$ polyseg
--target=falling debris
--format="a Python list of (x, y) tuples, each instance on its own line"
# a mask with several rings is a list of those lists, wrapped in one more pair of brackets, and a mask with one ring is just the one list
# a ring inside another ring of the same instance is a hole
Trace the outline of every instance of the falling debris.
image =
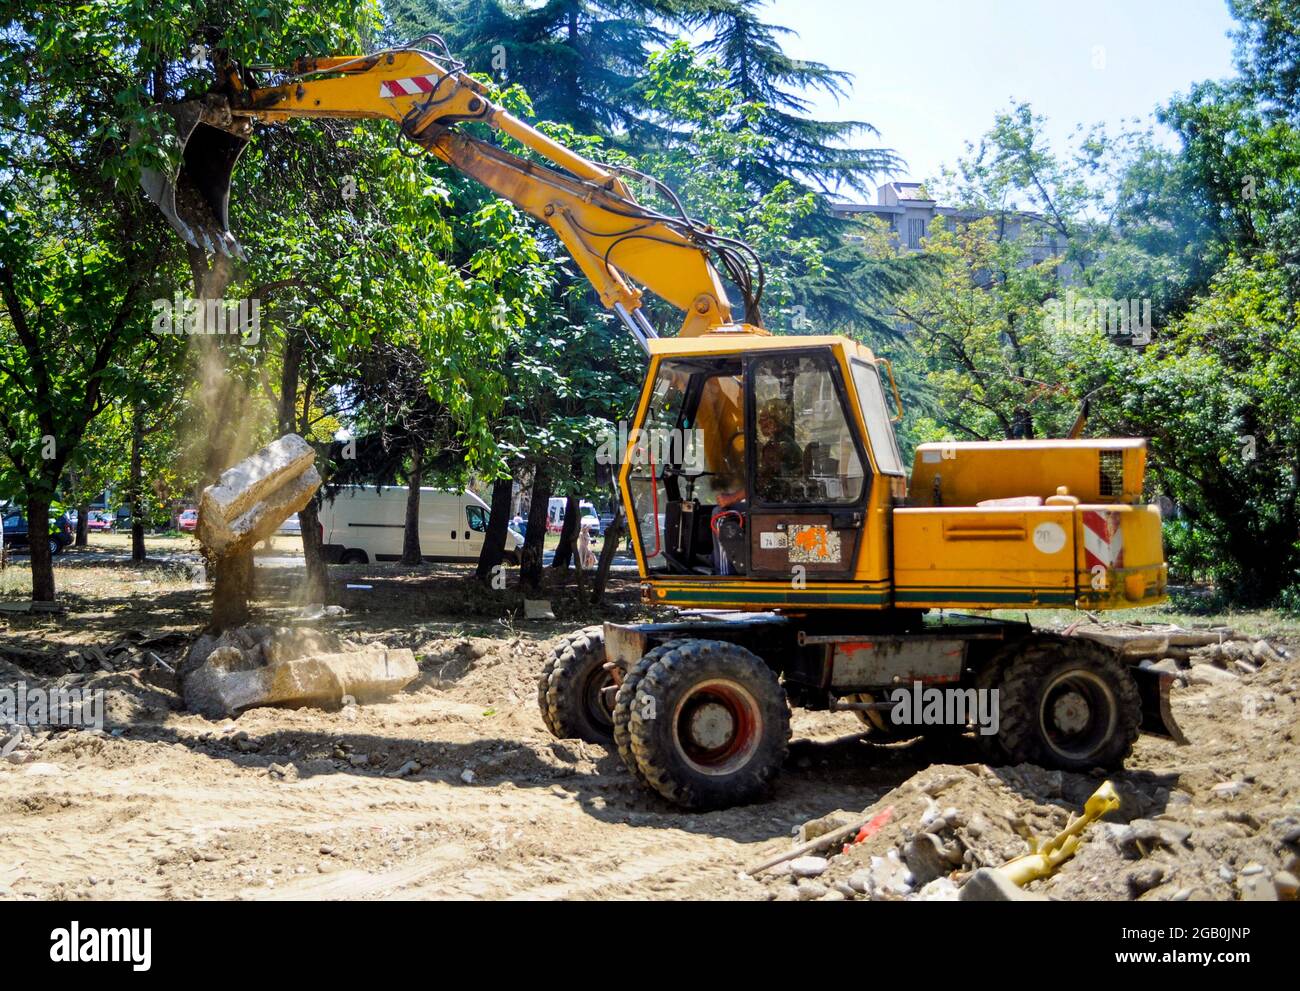
[(218, 481), (203, 490), (200, 501), (197, 535), (210, 559), (221, 559), (249, 551), (258, 543), (272, 535), (286, 518), (304, 508), (322, 481), (314, 466), (315, 451), (303, 438), (295, 434), (286, 434), (222, 473)]

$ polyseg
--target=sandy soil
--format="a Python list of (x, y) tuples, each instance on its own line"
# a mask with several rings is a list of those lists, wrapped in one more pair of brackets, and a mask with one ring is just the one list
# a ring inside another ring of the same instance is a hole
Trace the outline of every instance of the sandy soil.
[[(124, 592), (125, 612), (84, 611), (57, 618), (5, 617), (0, 646), (27, 652), (0, 662), (0, 685), (70, 685), (108, 690), (106, 731), (68, 731), (25, 737), (0, 767), (0, 898), (428, 898), (623, 899), (855, 897), (851, 874), (908, 842), (933, 806), (960, 808), (944, 827), (971, 853), (965, 868), (1026, 852), (1027, 837), (1055, 832), (1101, 780), (1087, 776), (981, 768), (973, 740), (874, 744), (852, 716), (797, 713), (791, 759), (770, 801), (712, 814), (684, 814), (638, 788), (613, 754), (598, 746), (550, 738), (535, 708), (534, 681), (551, 639), (588, 621), (509, 625), (479, 617), (458, 622), (420, 616), (403, 606), (366, 612), (362, 595), (333, 627), (350, 638), (414, 648), (423, 674), (408, 690), (384, 703), (334, 710), (257, 710), (217, 723), (186, 713), (145, 650), (174, 659), (197, 629), (193, 613), (202, 596), (177, 579), (150, 609), (148, 597)], [(1299, 660), (1243, 677), (1183, 688), (1175, 693), (1175, 713), (1194, 742), (1187, 748), (1144, 736), (1126, 772), (1112, 776), (1126, 803), (1055, 878), (1034, 887), (1059, 898), (1236, 898), (1254, 875), (1296, 870), (1300, 820)], [(877, 809), (893, 805), (892, 825), (871, 841), (833, 859), (816, 883), (777, 873), (750, 879), (743, 870), (789, 847), (799, 825), (835, 810)], [(1142, 846), (1138, 857), (1120, 827), (1135, 818), (1176, 823), (1190, 832), (1171, 849)], [(91, 662), (78, 672), (73, 647), (118, 642), (137, 647), (109, 672)], [(124, 630), (176, 635), (144, 648)]]

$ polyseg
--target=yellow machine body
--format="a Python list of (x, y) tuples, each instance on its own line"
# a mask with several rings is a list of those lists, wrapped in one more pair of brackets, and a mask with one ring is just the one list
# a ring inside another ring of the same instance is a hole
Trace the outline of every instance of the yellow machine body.
[[(776, 338), (723, 330), (687, 339), (650, 341), (651, 362), (619, 479), (647, 602), (666, 605), (750, 610), (1079, 608), (1094, 610), (1133, 607), (1164, 601), (1166, 579), (1159, 508), (1141, 502), (1147, 445), (1140, 439), (1041, 440), (923, 444), (917, 449), (909, 480), (901, 472), (891, 425), (885, 437), (884, 380), (862, 372), (888, 366), (861, 343), (835, 336)], [(747, 507), (744, 574), (700, 574), (672, 562), (670, 522), (661, 518), (673, 501), (662, 485), (651, 495), (648, 477), (664, 470), (654, 459), (656, 433), (666, 429), (655, 417), (669, 369), (684, 361), (732, 359), (738, 364), (720, 412), (701, 403), (696, 416), (666, 427), (680, 430), (684, 421), (704, 435), (693, 444), (704, 474), (716, 471), (727, 453), (721, 435), (758, 442), (743, 396), (750, 387), (746, 369), (773, 355), (820, 353), (839, 393), (845, 417), (865, 456), (865, 486), (859, 498), (840, 506)]]

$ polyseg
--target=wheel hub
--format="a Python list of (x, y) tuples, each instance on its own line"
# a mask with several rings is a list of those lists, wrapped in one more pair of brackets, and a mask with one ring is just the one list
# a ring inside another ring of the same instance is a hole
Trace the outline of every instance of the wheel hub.
[(1066, 733), (1079, 733), (1087, 727), (1091, 716), (1091, 711), (1086, 698), (1078, 692), (1070, 691), (1058, 698), (1053, 707), (1053, 719), (1058, 728)]
[(725, 706), (716, 702), (709, 702), (699, 707), (692, 715), (689, 722), (689, 731), (693, 744), (705, 750), (716, 750), (726, 745), (735, 733), (736, 721)]
[(585, 694), (587, 709), (593, 721), (598, 725), (612, 727), (612, 716), (615, 694), (608, 689), (616, 687), (611, 673), (605, 670), (597, 670), (587, 681)]
[(746, 687), (727, 679), (711, 679), (693, 686), (678, 703), (672, 717), (676, 747), (685, 759), (698, 770), (706, 774), (723, 775), (734, 773), (749, 761), (761, 739), (763, 722), (757, 700)]
[(1118, 704), (1110, 687), (1098, 673), (1083, 667), (1062, 672), (1049, 684), (1043, 694), (1039, 712), (1040, 727), (1046, 744), (1058, 755), (1073, 760), (1087, 760), (1109, 739), (1118, 718)]

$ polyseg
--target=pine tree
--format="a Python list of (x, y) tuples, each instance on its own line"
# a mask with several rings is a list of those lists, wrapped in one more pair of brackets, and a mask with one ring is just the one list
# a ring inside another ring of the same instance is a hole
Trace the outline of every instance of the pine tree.
[(440, 34), (469, 71), (489, 74), (499, 82), (522, 85), (533, 99), (536, 118), (569, 124), (580, 133), (627, 136), (649, 128), (637, 91), (649, 53), (669, 40), (664, 25), (673, 22), (680, 3), (673, 0), (550, 0), (538, 6), (518, 0), (392, 0), (387, 6), (393, 36), (406, 40), (430, 31)]
[(866, 192), (875, 176), (900, 164), (893, 151), (854, 145), (860, 138), (878, 133), (870, 123), (854, 120), (824, 121), (810, 117), (811, 93), (820, 91), (838, 98), (846, 95), (851, 75), (821, 63), (792, 58), (781, 47), (780, 38), (796, 33), (791, 29), (765, 22), (759, 15), (763, 0), (713, 0), (700, 11), (687, 15), (687, 20), (708, 26), (713, 35), (703, 46), (704, 51), (717, 57), (730, 73), (730, 82), (744, 101), (763, 105), (753, 127), (772, 142), (766, 152), (746, 165), (747, 178), (763, 192), (785, 179), (800, 179), (823, 192), (842, 186), (858, 192)]

